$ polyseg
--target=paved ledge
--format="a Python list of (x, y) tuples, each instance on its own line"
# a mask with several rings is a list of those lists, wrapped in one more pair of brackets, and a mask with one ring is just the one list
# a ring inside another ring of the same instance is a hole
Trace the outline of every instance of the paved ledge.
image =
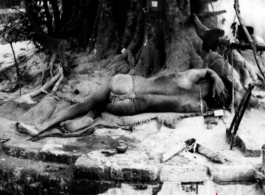
[[(255, 194), (259, 195), (263, 193), (255, 179), (255, 171), (261, 169), (262, 157), (245, 157), (237, 147), (231, 151), (225, 139), (226, 127), (221, 120), (213, 129), (207, 129), (202, 117), (195, 117), (181, 120), (175, 130), (162, 126), (159, 130), (156, 122), (152, 121), (135, 127), (133, 133), (121, 130), (97, 129), (93, 135), (87, 137), (66, 139), (56, 138), (49, 138), (36, 142), (27, 142), (28, 137), (17, 132), (14, 127), (16, 122), (0, 118), (0, 137), (11, 140), (0, 146), (0, 192), (5, 192), (11, 194), (39, 194), (70, 194), (85, 194), (89, 191), (92, 195), (101, 194), (150, 194), (167, 195), (176, 193), (183, 194), (198, 194), (202, 195), (219, 194), (230, 194), (231, 190), (237, 190), (242, 194)], [(161, 156), (170, 149), (181, 142), (192, 137), (196, 138), (197, 142), (213, 151), (218, 152), (230, 160), (231, 162), (223, 165), (214, 163), (201, 155), (182, 152), (164, 163), (160, 163)], [(126, 153), (109, 156), (105, 156), (102, 151), (114, 148), (121, 139), (126, 141), (129, 147)], [(256, 144), (260, 145), (261, 141)]]
[(209, 180), (209, 178), (207, 174), (207, 167), (200, 165), (193, 164), (193, 165), (172, 166), (165, 166), (161, 168), (160, 179), (161, 182), (180, 182), (178, 183), (184, 182), (182, 183), (189, 182), (203, 182), (207, 180)]
[(49, 144), (35, 143), (22, 140), (18, 142), (17, 140), (11, 140), (6, 143), (1, 145), (0, 147), (0, 151), (10, 156), (20, 158), (35, 160), (49, 162), (54, 162), (66, 164), (71, 164), (75, 162), (78, 157), (82, 155), (83, 154), (77, 153), (73, 153), (65, 151), (62, 149), (62, 145), (56, 144)]
[[(123, 195), (134, 194), (144, 194), (175, 195), (176, 193), (186, 195), (190, 194), (209, 195), (215, 193), (228, 195), (232, 191), (243, 195), (247, 194), (260, 195), (264, 194), (259, 187), (259, 184), (255, 183), (246, 185), (242, 183), (232, 183), (229, 185), (220, 185), (216, 184), (206, 177), (202, 178), (206, 181), (200, 182), (194, 181), (187, 182), (181, 181), (179, 178), (184, 178), (181, 169), (177, 170), (180, 176), (177, 181), (169, 181), (159, 182), (159, 181), (151, 183), (138, 181), (120, 181), (109, 179), (110, 180), (105, 180), (78, 178), (77, 171), (73, 165), (69, 165), (54, 163), (48, 163), (40, 161), (34, 161), (26, 159), (20, 159), (1, 154), (0, 157), (0, 192), (4, 192), (8, 194), (89, 194), (93, 195), (100, 194), (119, 194)], [(85, 162), (85, 158), (81, 157), (80, 162), (77, 161), (75, 166), (81, 165), (81, 162)], [(80, 171), (84, 174), (89, 174), (91, 173)], [(205, 171), (201, 172), (205, 177)]]
[(211, 180), (217, 183), (226, 182), (240, 182), (255, 181), (255, 176), (254, 178), (256, 167), (248, 165), (222, 165), (216, 166), (216, 165), (209, 168), (209, 173), (211, 177)]
[(67, 184), (72, 173), (72, 169), (71, 167), (55, 163), (45, 163), (41, 161), (35, 161), (23, 159), (15, 158), (2, 154), (0, 156), (0, 191), (10, 194), (26, 194), (30, 191), (33, 192), (38, 188), (43, 191), (50, 189), (55, 189), (58, 191), (63, 191), (67, 190), (67, 186), (64, 184)]
[[(207, 166), (193, 163), (173, 166), (174, 165), (168, 165), (144, 163), (137, 163), (133, 162), (134, 159), (128, 159), (127, 161), (117, 162), (113, 161), (112, 159), (103, 161), (100, 157), (98, 158), (92, 158), (88, 155), (89, 156), (83, 156), (77, 159), (76, 163), (74, 165), (74, 173), (77, 178), (89, 179), (108, 180), (131, 182), (132, 181), (151, 182), (155, 181), (160, 182), (168, 182), (187, 183), (189, 182), (194, 183), (198, 183), (208, 181), (212, 181), (218, 183), (241, 183), (256, 182), (255, 177), (255, 171), (260, 170), (261, 165), (259, 166), (234, 164), (216, 165)], [(100, 154), (95, 155), (100, 156)]]
[[(142, 159), (140, 152), (134, 151), (139, 155), (128, 156), (129, 152), (128, 153), (116, 155), (112, 157), (105, 157), (100, 151), (96, 151), (88, 154), (88, 155), (78, 158), (75, 164), (75, 176), (78, 178), (95, 179), (104, 180), (127, 181), (129, 182), (132, 181), (153, 182), (158, 180), (159, 170), (159, 165), (152, 164), (148, 164), (144, 161), (139, 161)], [(134, 153), (132, 150), (130, 153)]]

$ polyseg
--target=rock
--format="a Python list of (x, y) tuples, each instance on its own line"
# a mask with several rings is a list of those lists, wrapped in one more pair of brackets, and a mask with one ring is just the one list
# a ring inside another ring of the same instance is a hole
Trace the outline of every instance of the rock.
[(259, 157), (261, 155), (261, 151), (259, 146), (251, 136), (252, 135), (241, 134), (237, 136), (237, 145), (238, 147), (245, 157)]
[(217, 183), (241, 182), (253, 181), (254, 180), (255, 181), (254, 177), (255, 171), (254, 167), (250, 165), (235, 165), (227, 164), (225, 165), (213, 166), (209, 168), (209, 173), (213, 181)]

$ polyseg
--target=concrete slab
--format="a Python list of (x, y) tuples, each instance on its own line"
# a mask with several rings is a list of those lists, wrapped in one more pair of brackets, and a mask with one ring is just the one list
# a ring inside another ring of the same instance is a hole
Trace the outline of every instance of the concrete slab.
[[(207, 194), (218, 193), (229, 194), (227, 189), (237, 189), (240, 193), (246, 190), (254, 194), (262, 194), (257, 188), (255, 177), (255, 170), (260, 170), (262, 165), (262, 157), (256, 157), (246, 158), (237, 147), (230, 151), (225, 137), (226, 125), (223, 120), (219, 120), (217, 125), (209, 130), (204, 122), (203, 116), (183, 119), (177, 124), (175, 129), (171, 129), (164, 126), (160, 128), (155, 120), (136, 126), (132, 132), (125, 131), (120, 129), (114, 130), (105, 128), (96, 130), (93, 135), (80, 138), (46, 138), (37, 142), (33, 142), (25, 141), (30, 137), (18, 133), (15, 129), (15, 122), (0, 118), (0, 138), (8, 138), (11, 140), (0, 146), (0, 159), (12, 159), (13, 164), (5, 163), (0, 167), (0, 171), (10, 170), (11, 173), (1, 180), (7, 184), (0, 186), (0, 190), (5, 191), (12, 180), (17, 169), (6, 169), (7, 164), (14, 167), (17, 167), (16, 163), (21, 164), (21, 167), (26, 167), (25, 162), (31, 163), (32, 167), (36, 166), (36, 174), (48, 174), (45, 172), (56, 174), (63, 170), (71, 169), (71, 171), (66, 173), (68, 180), (63, 179), (62, 183), (69, 186), (68, 189), (62, 190), (62, 193), (73, 191), (78, 194), (85, 194), (85, 191), (94, 189), (95, 194), (114, 194), (118, 192), (122, 194), (134, 193), (145, 194), (172, 194), (175, 189), (184, 194)], [(164, 163), (160, 163), (161, 156), (170, 149), (179, 143), (190, 138), (195, 138), (197, 142), (206, 147), (225, 156), (230, 162), (223, 165), (213, 163), (208, 159), (203, 156), (196, 153), (194, 154), (184, 151)], [(19, 191), (25, 192), (25, 189), (32, 190), (39, 188), (50, 192), (62, 189), (59, 184), (47, 187), (43, 184), (48, 180), (40, 179), (33, 183), (30, 188), (23, 183), (18, 187)], [(129, 145), (128, 150), (123, 154), (105, 155), (101, 152), (111, 149), (114, 149), (119, 140), (124, 140)], [(252, 136), (252, 133), (260, 130), (265, 124), (259, 119), (259, 123), (252, 126), (249, 123), (258, 123), (253, 121), (254, 116), (252, 119), (240, 126), (243, 132), (247, 125), (254, 128), (250, 135), (256, 140), (256, 134)], [(54, 178), (50, 175), (57, 183), (61, 182), (60, 173), (58, 177)], [(263, 145), (262, 140), (260, 137), (257, 141), (258, 146)], [(265, 116), (263, 113), (254, 111), (256, 115)], [(246, 117), (252, 117), (251, 113), (247, 113)], [(26, 174), (28, 169), (21, 168)], [(37, 163), (43, 164), (38, 169)], [(225, 187), (230, 184), (230, 188)], [(256, 128), (258, 125), (260, 129)]]
[(243, 154), (244, 156), (249, 157), (257, 157), (261, 156), (261, 151), (260, 147), (251, 136), (251, 133), (245, 134), (247, 133), (239, 133), (239, 135), (237, 135), (237, 145), (240, 150)]
[(260, 150), (265, 141), (265, 130), (264, 132), (265, 126), (265, 122), (263, 119), (264, 115), (264, 111), (260, 110), (251, 110), (253, 111), (248, 111), (244, 116), (240, 125), (239, 128), (237, 135), (242, 139), (244, 144), (243, 144), (241, 148), (242, 152), (247, 156), (257, 155), (261, 153)]

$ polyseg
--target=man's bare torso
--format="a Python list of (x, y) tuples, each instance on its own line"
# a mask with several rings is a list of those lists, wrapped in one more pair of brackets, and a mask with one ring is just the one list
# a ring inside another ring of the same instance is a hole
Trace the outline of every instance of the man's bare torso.
[[(172, 74), (155, 78), (146, 79), (138, 76), (122, 75), (121, 81), (117, 83), (120, 88), (115, 89), (111, 92), (119, 97), (120, 94), (122, 98), (116, 98), (110, 102), (107, 106), (107, 110), (114, 114), (123, 115), (131, 115), (146, 112), (195, 112), (201, 110), (201, 102), (204, 97), (208, 94), (210, 85), (209, 82), (195, 83), (196, 78), (192, 79), (190, 74), (188, 74), (193, 72), (188, 70), (188, 72)], [(125, 90), (122, 89), (126, 86)]]

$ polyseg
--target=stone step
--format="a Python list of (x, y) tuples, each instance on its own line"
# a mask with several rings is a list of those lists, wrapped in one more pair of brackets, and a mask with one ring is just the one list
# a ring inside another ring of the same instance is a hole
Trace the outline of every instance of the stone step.
[[(10, 195), (23, 194), (27, 195), (44, 194), (54, 195), (57, 194), (88, 194), (95, 195), (100, 194), (104, 195), (115, 194), (125, 195), (132, 194), (140, 194), (144, 195), (159, 194), (171, 195), (178, 194), (188, 195), (192, 194), (201, 195), (209, 195), (214, 193), (223, 194), (230, 194), (228, 193), (235, 190), (241, 194), (248, 194), (259, 195), (263, 194), (257, 183), (245, 185), (246, 183), (241, 184), (237, 183), (232, 183), (235, 185), (219, 185), (209, 180), (202, 182), (195, 182), (196, 180), (192, 182), (181, 182), (179, 178), (183, 178), (182, 172), (190, 171), (189, 175), (191, 175), (200, 172), (194, 172), (194, 168), (190, 169), (185, 169), (185, 167), (178, 169), (170, 169), (173, 171), (164, 172), (171, 180), (166, 181), (165, 177), (163, 175), (164, 180), (156, 183), (148, 183), (136, 181), (129, 182), (110, 180), (94, 180), (78, 178), (75, 177), (75, 168), (77, 166), (54, 163), (50, 163), (25, 159), (20, 159), (11, 157), (4, 154), (0, 154), (0, 194), (6, 194)], [(219, 173), (227, 174), (228, 170), (225, 172), (219, 168)], [(240, 172), (238, 167), (237, 173), (241, 172), (244, 167), (240, 167)], [(232, 179), (238, 180), (235, 175)], [(229, 172), (233, 172), (231, 168)], [(213, 175), (216, 174), (212, 170)], [(170, 177), (174, 175), (174, 179)], [(83, 172), (83, 177), (86, 172)], [(198, 180), (204, 180), (202, 178)]]
[[(137, 161), (137, 157), (129, 158), (124, 154), (118, 155), (115, 157), (106, 157), (98, 151), (95, 151), (79, 157), (74, 165), (74, 176), (79, 179), (120, 181), (127, 182), (139, 181), (153, 184), (163, 182), (176, 182), (181, 183), (189, 182), (198, 183), (210, 180), (219, 184), (226, 183), (224, 184), (235, 183), (255, 183), (255, 170), (261, 169), (261, 165), (253, 166), (254, 165), (224, 164), (212, 164), (211, 166), (207, 166), (194, 163), (183, 164), (181, 165), (163, 164), (156, 162), (145, 162)], [(141, 156), (141, 152), (137, 151), (139, 156)], [(133, 151), (129, 152), (133, 154)]]
[(16, 140), (10, 140), (4, 144), (0, 144), (0, 152), (13, 157), (20, 158), (28, 159), (32, 160), (48, 162), (53, 162), (65, 164), (71, 164), (75, 162), (78, 157), (82, 155), (82, 153), (65, 151), (62, 146), (62, 145), (42, 143), (35, 143), (27, 141), (22, 140), (19, 142)]
[(15, 158), (8, 156), (4, 154), (0, 154), (0, 191), (5, 193), (12, 194), (28, 194), (30, 191), (32, 195), (33, 194), (39, 192), (43, 193), (48, 191), (55, 190), (59, 192), (68, 190), (67, 184), (71, 181), (70, 179), (73, 171), (72, 167), (63, 164), (53, 163), (47, 163), (40, 161), (35, 161), (24, 159)]
[[(4, 154), (0, 154), (0, 194), (13, 195), (26, 195), (47, 194), (51, 195), (66, 194), (78, 195), (83, 194), (89, 194), (93, 195), (102, 194), (111, 189), (121, 189), (123, 183), (115, 181), (97, 180), (79, 179), (74, 176), (74, 169), (73, 165), (70, 165), (32, 160), (15, 158)], [(146, 185), (142, 183), (135, 182), (131, 184), (137, 191), (137, 188), (141, 190), (145, 189)], [(150, 186), (156, 186), (154, 185), (149, 185)]]

